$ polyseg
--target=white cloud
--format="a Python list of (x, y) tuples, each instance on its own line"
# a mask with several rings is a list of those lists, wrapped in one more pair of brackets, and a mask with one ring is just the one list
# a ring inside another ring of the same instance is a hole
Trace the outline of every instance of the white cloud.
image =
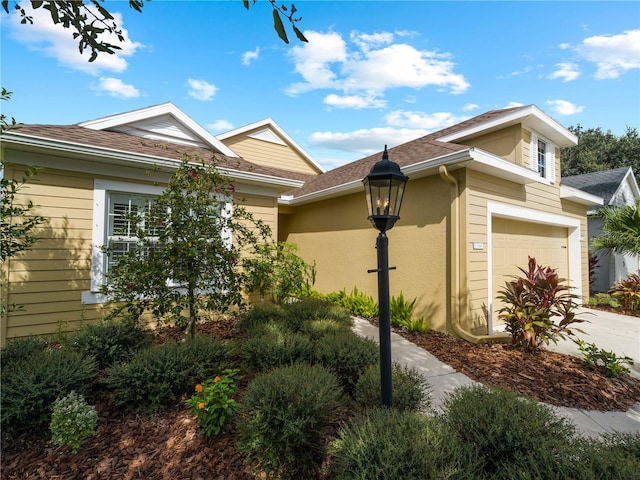
[(467, 103), (469, 104), (465, 104), (462, 110), (465, 112), (473, 111), (478, 109), (479, 107), (479, 105), (472, 103)]
[(561, 50), (566, 50), (571, 48), (571, 45), (568, 43), (562, 43), (558, 45)]
[(207, 82), (203, 80), (189, 78), (187, 81), (190, 89), (188, 93), (191, 97), (197, 100), (206, 101), (212, 100), (217, 90), (216, 86)]
[(322, 147), (351, 152), (355, 152), (364, 156), (369, 155), (382, 150), (385, 144), (391, 147), (416, 139), (427, 134), (427, 130), (403, 129), (399, 129), (391, 127), (380, 127), (382, 128), (362, 129), (344, 133), (332, 132), (315, 132), (309, 138), (309, 144), (315, 147)]
[(563, 100), (551, 100), (546, 102), (552, 112), (556, 114), (564, 116), (573, 115), (581, 112), (586, 108), (583, 106), (579, 106), (567, 101)]
[(329, 94), (324, 99), (324, 103), (335, 108), (349, 108), (353, 109), (376, 108), (384, 108), (386, 105), (386, 101), (380, 99), (372, 96), (349, 95), (341, 96), (334, 94)]
[(508, 109), (506, 108), (520, 107), (524, 105), (523, 103), (513, 101), (511, 102), (510, 102), (505, 106), (501, 108)]
[(123, 83), (120, 79), (107, 77), (101, 77), (97, 85), (92, 85), (91, 88), (99, 93), (106, 93), (111, 96), (121, 98), (136, 98), (140, 96), (139, 90), (132, 85)]
[(225, 120), (217, 120), (213, 122), (206, 125), (207, 128), (212, 131), (219, 132), (224, 132), (233, 129), (233, 125), (229, 122)]
[(258, 47), (253, 51), (248, 51), (243, 54), (242, 59), (242, 64), (246, 66), (248, 66), (255, 60), (259, 58), (260, 48)]
[(416, 129), (433, 131), (453, 125), (464, 120), (469, 117), (457, 117), (448, 112), (438, 112), (431, 114), (420, 112), (398, 110), (388, 113), (385, 117), (387, 124), (394, 127), (406, 127)]
[[(33, 24), (20, 24), (20, 14), (16, 11), (9, 16), (8, 24), (13, 38), (33, 50), (54, 58), (63, 65), (94, 75), (98, 75), (103, 71), (108, 71), (120, 73), (126, 70), (128, 66), (126, 58), (135, 54), (143, 45), (130, 39), (128, 32), (123, 26), (124, 22), (121, 14), (117, 12), (111, 12), (115, 22), (121, 30), (124, 41), (120, 42), (116, 35), (107, 33), (100, 34), (97, 39), (120, 47), (114, 54), (100, 53), (95, 61), (89, 62), (91, 52), (88, 48), (81, 54), (78, 47), (78, 41), (72, 37), (73, 32), (72, 28), (64, 28), (61, 24), (53, 25), (48, 9), (42, 8), (33, 10), (28, 1), (19, 3), (33, 19)], [(95, 11), (93, 7), (89, 6), (90, 10)]]
[(640, 68), (640, 29), (625, 31), (623, 34), (594, 36), (584, 39), (582, 43), (578, 48), (579, 53), (587, 60), (596, 64), (597, 68), (595, 76), (598, 79), (613, 79), (617, 78), (628, 70)]
[(561, 79), (565, 82), (573, 81), (579, 77), (581, 73), (577, 64), (576, 63), (565, 63), (560, 63), (556, 64), (557, 70), (551, 74), (546, 77), (552, 79)]
[(405, 43), (393, 43), (394, 35), (386, 32), (369, 35), (355, 32), (350, 36), (351, 43), (347, 44), (340, 34), (332, 32), (326, 34), (307, 30), (304, 35), (309, 39), (309, 43), (294, 46), (291, 50), (291, 57), (295, 65), (295, 71), (302, 76), (303, 81), (289, 86), (286, 92), (291, 95), (318, 89), (335, 89), (346, 93), (365, 92), (365, 96), (382, 95), (386, 89), (405, 87), (420, 89), (431, 85), (448, 89), (453, 94), (464, 93), (470, 86), (463, 75), (454, 73), (454, 64), (450, 59), (451, 55), (425, 50), (419, 50)]

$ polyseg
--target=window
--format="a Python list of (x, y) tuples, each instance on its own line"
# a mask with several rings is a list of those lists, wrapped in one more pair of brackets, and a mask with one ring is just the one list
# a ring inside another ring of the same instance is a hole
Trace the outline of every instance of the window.
[(531, 134), (530, 147), (530, 168), (534, 171), (538, 172), (542, 178), (551, 183), (555, 183), (556, 179), (555, 170), (556, 170), (555, 151), (555, 146), (549, 141), (540, 137), (536, 133), (532, 132)]
[(538, 140), (537, 145), (537, 159), (538, 171), (543, 178), (546, 178), (545, 172), (546, 170), (546, 145), (544, 141)]
[(106, 243), (112, 250), (106, 261), (106, 271), (117, 262), (119, 257), (136, 248), (139, 239), (133, 234), (134, 227), (128, 217), (131, 213), (136, 213), (141, 215), (144, 228), (152, 241), (154, 236), (157, 235), (156, 229), (151, 230), (148, 226), (144, 225), (145, 212), (148, 212), (151, 205), (156, 196), (146, 196), (135, 194), (131, 194), (116, 192), (108, 192), (107, 197), (108, 203), (107, 239)]
[[(88, 304), (103, 303), (106, 299), (99, 292), (104, 280), (108, 268), (116, 263), (119, 257), (137, 246), (138, 240), (133, 234), (133, 227), (127, 217), (129, 213), (136, 212), (141, 215), (144, 228), (144, 214), (156, 198), (163, 192), (164, 188), (157, 186), (100, 180), (94, 180), (94, 189), (93, 234), (92, 247), (91, 272), (91, 291), (82, 293), (82, 302)], [(232, 198), (217, 198), (220, 208), (220, 215), (226, 217), (232, 214)], [(231, 231), (223, 230), (223, 239), (231, 245), (232, 235)], [(102, 251), (102, 246), (107, 244), (114, 248), (109, 256)], [(157, 234), (155, 227), (149, 226), (146, 233), (152, 238)]]

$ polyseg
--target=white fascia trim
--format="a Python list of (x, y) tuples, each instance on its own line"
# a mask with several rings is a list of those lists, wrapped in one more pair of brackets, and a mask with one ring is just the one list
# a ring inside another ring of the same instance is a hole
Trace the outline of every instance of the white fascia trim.
[(492, 220), (494, 216), (531, 223), (535, 223), (565, 227), (568, 229), (568, 249), (569, 277), (568, 281), (573, 293), (582, 299), (582, 273), (581, 242), (588, 241), (586, 237), (582, 237), (579, 219), (511, 205), (488, 201), (487, 206), (487, 285), (487, 294), (489, 314), (489, 334), (493, 333), (493, 307), (492, 288), (493, 274), (492, 251)]
[[(436, 171), (439, 166), (444, 165), (451, 167), (464, 167), (480, 171), (521, 184), (534, 183), (549, 183), (535, 172), (477, 148), (471, 148), (450, 154), (422, 161), (402, 168), (402, 172), (410, 177), (419, 178), (432, 171)], [(299, 205), (323, 199), (331, 198), (356, 192), (362, 189), (362, 180), (355, 180), (347, 183), (331, 187), (298, 197), (279, 197), (278, 203), (284, 205)]]
[(547, 115), (534, 105), (530, 105), (516, 110), (501, 117), (495, 118), (489, 121), (474, 125), (468, 128), (437, 138), (437, 140), (445, 142), (451, 142), (463, 138), (479, 134), (486, 130), (496, 129), (502, 126), (522, 121), (524, 124), (527, 117), (532, 116), (539, 121), (543, 122), (553, 129), (555, 133), (563, 137), (569, 143), (576, 145), (578, 141), (577, 137), (572, 133), (552, 118)]
[[(9, 132), (2, 135), (3, 142), (20, 145), (51, 149), (63, 152), (69, 152), (82, 155), (123, 161), (133, 165), (144, 166), (157, 166), (172, 169), (177, 169), (183, 161), (160, 157), (92, 146), (72, 142), (56, 140), (44, 137), (28, 136), (13, 132)], [(256, 173), (239, 171), (232, 169), (218, 168), (221, 174), (241, 180), (268, 184), (290, 188), (300, 188), (305, 182)]]
[(588, 193), (582, 190), (564, 185), (560, 184), (560, 198), (572, 201), (581, 204), (589, 206), (592, 205), (603, 205), (604, 201), (602, 197)]
[(298, 143), (294, 140), (271, 118), (266, 118), (266, 119), (249, 124), (223, 133), (216, 136), (217, 140), (224, 140), (250, 131), (262, 127), (268, 127), (272, 128), (292, 146), (296, 150), (320, 171), (324, 173), (325, 169), (318, 164)]
[(615, 192), (611, 197), (609, 205), (614, 201), (621, 189), (622, 189), (625, 182), (629, 185), (636, 199), (640, 199), (640, 189), (633, 173), (633, 168), (629, 167), (627, 172), (618, 186)]
[(239, 157), (235, 152), (225, 145), (213, 135), (170, 102), (102, 118), (84, 122), (78, 124), (79, 126), (96, 130), (103, 130), (156, 117), (162, 115), (169, 114), (173, 116), (185, 126), (202, 138), (204, 142), (227, 156), (236, 158)]

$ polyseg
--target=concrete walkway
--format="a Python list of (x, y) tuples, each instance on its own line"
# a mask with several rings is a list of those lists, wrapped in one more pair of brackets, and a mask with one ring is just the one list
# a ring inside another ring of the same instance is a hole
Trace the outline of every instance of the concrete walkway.
[[(431, 386), (432, 401), (434, 408), (439, 409), (446, 395), (459, 386), (472, 385), (476, 383), (468, 377), (442, 362), (428, 352), (405, 339), (401, 335), (391, 332), (391, 339), (392, 361), (414, 368), (425, 376)], [(620, 432), (640, 432), (640, 401), (627, 412), (610, 412), (590, 411), (579, 409), (551, 406), (558, 414), (567, 418), (573, 422), (581, 433), (587, 436), (597, 436), (603, 433)], [(378, 328), (374, 326), (367, 321), (359, 318), (354, 318), (354, 331), (360, 335), (378, 342), (379, 338)]]

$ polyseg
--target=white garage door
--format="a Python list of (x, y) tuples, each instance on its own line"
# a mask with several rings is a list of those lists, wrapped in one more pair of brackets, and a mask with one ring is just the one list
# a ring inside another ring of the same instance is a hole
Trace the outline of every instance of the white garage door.
[(492, 277), (493, 317), (494, 328), (501, 323), (496, 314), (503, 304), (496, 299), (498, 290), (502, 289), (506, 281), (511, 280), (513, 275), (523, 275), (517, 268), (521, 267), (527, 270), (529, 256), (535, 257), (537, 263), (544, 267), (549, 266), (557, 270), (560, 277), (565, 279), (569, 278), (568, 261), (568, 229), (564, 227), (525, 222), (502, 218), (492, 217), (492, 251), (493, 273)]

